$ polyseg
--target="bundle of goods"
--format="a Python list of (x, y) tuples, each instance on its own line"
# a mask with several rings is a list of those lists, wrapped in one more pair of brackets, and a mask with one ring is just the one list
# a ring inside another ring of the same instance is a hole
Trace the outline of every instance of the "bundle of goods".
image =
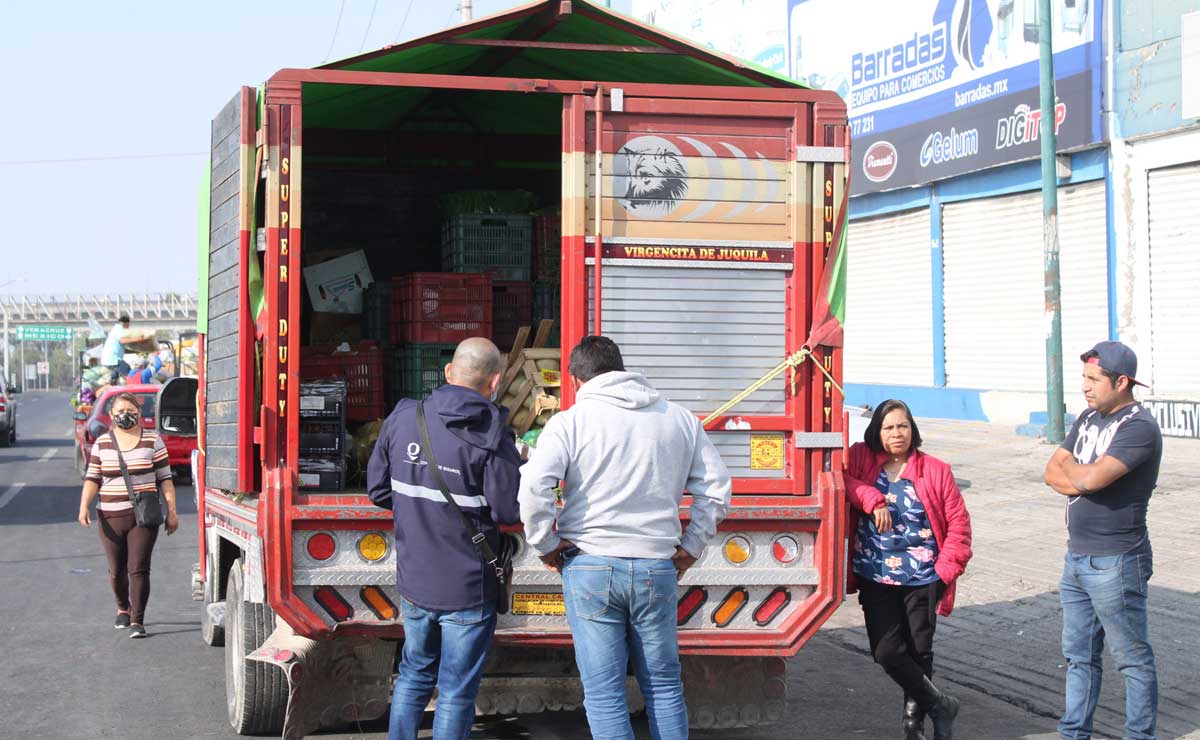
[(321, 491), (339, 491), (345, 488), (346, 424), (348, 385), (344, 379), (301, 383), (299, 394), (299, 480), (301, 489)]
[(535, 203), (535, 196), (528, 191), (520, 190), (497, 191), (493, 190), (471, 190), (444, 195), (441, 200), (442, 210), (449, 216), (468, 214), (512, 213), (524, 213), (532, 210)]

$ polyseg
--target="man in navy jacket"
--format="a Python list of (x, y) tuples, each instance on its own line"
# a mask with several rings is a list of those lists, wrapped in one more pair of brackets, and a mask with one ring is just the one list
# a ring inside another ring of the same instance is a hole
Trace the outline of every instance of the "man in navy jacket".
[[(376, 505), (393, 510), (397, 569), (397, 590), (403, 601), (405, 640), (393, 698), (389, 740), (414, 740), (435, 686), (439, 694), (433, 734), (439, 740), (467, 739), (474, 717), (474, 705), (496, 624), (497, 581), (493, 569), (485, 565), (457, 513), (449, 506), (430, 472), (417, 424), (417, 400), (401, 400), (384, 423), (368, 466), (368, 495)], [(424, 403), (429, 437), (443, 479), (457, 503), (495, 551), (500, 551), (497, 524), (519, 523), (518, 488), (521, 459), (506, 423), (507, 411), (492, 401), (504, 370), (504, 358), (492, 342), (481, 337), (462, 341), (444, 372), (448, 384), (438, 388)]]

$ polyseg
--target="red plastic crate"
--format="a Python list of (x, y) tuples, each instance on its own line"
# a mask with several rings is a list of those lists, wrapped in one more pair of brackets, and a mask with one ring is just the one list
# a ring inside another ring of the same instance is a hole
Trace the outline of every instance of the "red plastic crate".
[(511, 349), (520, 327), (531, 325), (533, 302), (533, 284), (528, 282), (497, 281), (493, 282), (493, 329), (492, 338), (503, 352)]
[(301, 364), (301, 378), (305, 380), (336, 378), (345, 380), (347, 384), (346, 419), (353, 421), (369, 421), (386, 417), (387, 411), (384, 390), (384, 353), (376, 342), (360, 342), (349, 352), (335, 352), (336, 345), (323, 345), (304, 348)]
[(457, 273), (411, 273), (401, 278), (393, 294), (392, 326), (391, 335), (394, 343), (427, 343), (434, 344), (455, 343), (474, 336), (491, 337), (493, 328), (492, 305), (492, 276), (485, 274)]
[(561, 275), (561, 232), (561, 217), (559, 213), (541, 213), (535, 215), (533, 219), (534, 254), (533, 259), (535, 280), (555, 280)]

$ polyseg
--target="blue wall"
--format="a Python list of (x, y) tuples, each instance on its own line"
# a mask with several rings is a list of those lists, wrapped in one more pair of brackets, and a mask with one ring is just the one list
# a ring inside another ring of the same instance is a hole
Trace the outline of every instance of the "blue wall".
[(1180, 114), (1181, 94), (1181, 15), (1200, 10), (1200, 0), (1118, 0), (1117, 12), (1113, 19), (1117, 50), (1115, 64), (1115, 101), (1119, 130), (1111, 133), (1121, 137), (1132, 137), (1176, 128), (1197, 123), (1198, 119), (1183, 119)]

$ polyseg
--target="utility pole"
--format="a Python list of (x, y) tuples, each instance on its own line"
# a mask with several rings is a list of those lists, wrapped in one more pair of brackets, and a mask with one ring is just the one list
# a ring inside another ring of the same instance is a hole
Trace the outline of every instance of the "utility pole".
[(1043, 205), (1043, 234), (1045, 313), (1049, 321), (1049, 331), (1046, 337), (1047, 423), (1046, 438), (1049, 443), (1060, 444), (1065, 438), (1064, 424), (1065, 410), (1063, 386), (1063, 361), (1061, 319), (1061, 292), (1058, 227), (1054, 71), (1053, 65), (1051, 0), (1038, 0), (1039, 15), (1041, 164)]
[(473, 18), (472, 0), (460, 0), (459, 8), (460, 12), (460, 20), (464, 23), (470, 22)]

